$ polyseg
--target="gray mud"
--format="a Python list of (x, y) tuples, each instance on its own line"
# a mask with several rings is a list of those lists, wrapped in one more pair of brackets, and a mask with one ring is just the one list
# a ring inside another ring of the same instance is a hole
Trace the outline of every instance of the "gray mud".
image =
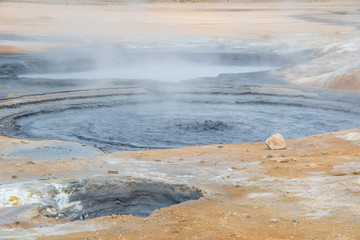
[(70, 203), (80, 201), (83, 208), (79, 211), (72, 209), (66, 209), (60, 213), (65, 215), (71, 220), (80, 220), (97, 217), (114, 215), (131, 214), (140, 217), (148, 217), (154, 210), (191, 200), (196, 200), (204, 196), (200, 190), (195, 188), (191, 188), (185, 185), (177, 184), (169, 184), (160, 182), (148, 181), (137, 181), (135, 180), (125, 181), (117, 179), (89, 179), (68, 184), (66, 188), (71, 191), (69, 199)]
[[(291, 85), (269, 71), (255, 70), (270, 65), (275, 69), (284, 68), (309, 60), (313, 57), (311, 51), (283, 54), (261, 54), (257, 51), (237, 51), (229, 52), (197, 50), (196, 52), (157, 52), (153, 50), (137, 51), (119, 49), (112, 57), (113, 61), (110, 65), (120, 68), (124, 64), (138, 66), (137, 71), (141, 71), (145, 64), (164, 63), (194, 66), (193, 71), (204, 66), (215, 68), (221, 66), (251, 69), (247, 72), (233, 73), (221, 73), (214, 77), (206, 76), (206, 72), (199, 73), (199, 77), (180, 81), (161, 81), (154, 79), (129, 79), (119, 78), (115, 75), (92, 79), (88, 78), (68, 79), (62, 75), (71, 72), (81, 72), (93, 69), (96, 61), (93, 54), (81, 51), (68, 57), (56, 52), (31, 55), (14, 55), (2, 56), (1, 62), (14, 63), (12, 74), (8, 74), (11, 65), (2, 65), (1, 90), (8, 92), (26, 92), (25, 96), (8, 98), (0, 102), (0, 134), (11, 137), (34, 139), (32, 140), (55, 139), (85, 143), (99, 148), (104, 151), (174, 148), (195, 145), (219, 144), (262, 141), (272, 134), (280, 131), (286, 139), (301, 138), (309, 135), (359, 127), (360, 95), (308, 88)], [(17, 68), (19, 61), (23, 64), (23, 68)], [(52, 78), (39, 78), (51, 74)], [(31, 77), (22, 77), (30, 74), (38, 74)]]
[(144, 179), (125, 177), (117, 177), (100, 176), (88, 178), (29, 181), (20, 183), (4, 184), (0, 187), (1, 192), (9, 197), (20, 194), (26, 195), (21, 197), (27, 198), (27, 203), (22, 205), (7, 207), (0, 209), (0, 224), (11, 224), (26, 221), (39, 215), (54, 219), (63, 222), (81, 220), (103, 216), (122, 215), (133, 215), (139, 217), (147, 217), (155, 210), (192, 200), (197, 200), (204, 196), (204, 192), (200, 189), (182, 184), (169, 183)]

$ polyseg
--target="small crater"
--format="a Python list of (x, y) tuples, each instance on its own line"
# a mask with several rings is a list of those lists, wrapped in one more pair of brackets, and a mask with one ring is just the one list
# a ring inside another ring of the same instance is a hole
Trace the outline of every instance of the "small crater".
[(71, 182), (59, 192), (59, 195), (67, 192), (66, 201), (62, 198), (57, 198), (63, 207), (55, 210), (56, 206), (51, 207), (50, 216), (56, 218), (68, 219), (69, 221), (86, 219), (104, 216), (120, 215), (124, 214), (127, 215), (131, 214), (138, 217), (148, 217), (154, 210), (191, 200), (197, 200), (203, 196), (202, 191), (196, 188), (181, 184), (173, 184), (144, 180), (127, 180), (116, 178), (109, 179), (88, 179)]

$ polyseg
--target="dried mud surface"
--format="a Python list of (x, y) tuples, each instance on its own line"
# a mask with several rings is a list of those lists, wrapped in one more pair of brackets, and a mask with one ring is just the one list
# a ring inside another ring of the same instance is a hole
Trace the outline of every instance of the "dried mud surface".
[[(288, 146), (286, 150), (269, 150), (264, 143), (245, 143), (135, 152), (118, 152), (93, 158), (60, 159), (51, 161), (22, 158), (12, 158), (11, 154), (1, 156), (1, 183), (9, 182), (13, 183), (38, 180), (45, 177), (52, 178), (79, 178), (109, 175), (109, 170), (118, 171), (116, 177), (131, 176), (151, 179), (159, 181), (190, 184), (203, 190), (206, 194), (203, 198), (156, 210), (149, 217), (141, 218), (129, 215), (121, 215), (96, 218), (68, 223), (64, 223), (36, 214), (26, 221), (18, 220), (0, 230), (0, 238), (10, 231), (18, 231), (19, 238), (31, 237), (35, 239), (260, 239), (358, 239), (360, 235), (359, 201), (360, 181), (356, 171), (360, 169), (360, 129), (354, 129), (287, 141)], [(59, 142), (39, 142), (11, 139), (2, 137), (0, 141), (1, 148), (39, 147), (39, 144), (55, 145)], [(15, 174), (17, 179), (11, 179)]]

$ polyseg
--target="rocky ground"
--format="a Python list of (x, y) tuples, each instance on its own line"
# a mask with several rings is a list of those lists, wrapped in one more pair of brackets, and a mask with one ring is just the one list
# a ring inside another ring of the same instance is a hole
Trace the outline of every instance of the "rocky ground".
[[(265, 143), (245, 143), (182, 148), (178, 149), (132, 152), (116, 152), (112, 154), (102, 154), (97, 157), (81, 157), (46, 160), (33, 157), (20, 156), (20, 149), (35, 149), (39, 151), (54, 148), (66, 151), (84, 148), (84, 152), (94, 151), (91, 147), (54, 141), (39, 142), (2, 138), (0, 142), (1, 149), (18, 149), (1, 155), (1, 190), (27, 181), (55, 183), (60, 183), (65, 179), (124, 177), (148, 179), (173, 183), (179, 183), (195, 186), (203, 191), (205, 197), (154, 211), (148, 218), (141, 218), (129, 215), (118, 215), (65, 223), (46, 216), (39, 210), (25, 211), (15, 217), (11, 214), (1, 220), (7, 221), (0, 232), (0, 238), (69, 239), (235, 239), (360, 239), (359, 197), (360, 183), (359, 177), (360, 163), (360, 130), (356, 129), (313, 136), (295, 140), (286, 140), (287, 148), (283, 150), (269, 150)], [(2, 204), (23, 205), (20, 193), (7, 191), (8, 199), (2, 199)], [(21, 199), (11, 199), (11, 194)]]

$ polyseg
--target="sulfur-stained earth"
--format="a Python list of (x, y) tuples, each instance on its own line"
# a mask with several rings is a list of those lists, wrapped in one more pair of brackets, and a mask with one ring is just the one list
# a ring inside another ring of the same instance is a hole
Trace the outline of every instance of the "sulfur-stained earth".
[[(8, 182), (45, 181), (60, 181), (64, 179), (103, 177), (119, 178), (134, 177), (172, 183), (181, 183), (201, 189), (205, 195), (198, 200), (188, 201), (154, 211), (150, 216), (143, 218), (127, 215), (115, 215), (70, 222), (47, 217), (40, 213), (24, 213), (25, 218), (9, 219), (0, 232), (0, 239), (6, 236), (23, 239), (27, 237), (35, 239), (359, 239), (360, 235), (359, 199), (360, 185), (359, 171), (360, 167), (360, 129), (354, 129), (287, 141), (287, 150), (269, 150), (265, 143), (245, 143), (135, 152), (116, 152), (112, 154), (102, 154), (97, 157), (85, 158), (59, 159), (50, 161), (31, 159), (11, 153), (1, 156), (1, 180), (3, 188)], [(0, 143), (2, 148), (44, 148), (64, 146), (68, 149), (81, 147), (75, 144), (53, 141), (36, 142), (12, 139), (2, 137)]]

